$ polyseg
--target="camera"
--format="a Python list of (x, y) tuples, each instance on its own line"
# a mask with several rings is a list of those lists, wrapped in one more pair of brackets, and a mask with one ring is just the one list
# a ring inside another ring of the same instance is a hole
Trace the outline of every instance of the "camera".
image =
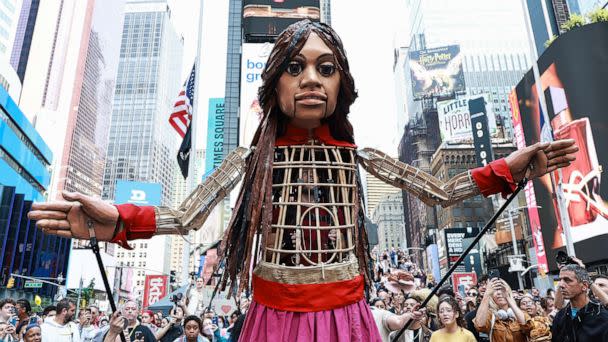
[(172, 295), (170, 299), (170, 301), (176, 304), (178, 302), (183, 298), (183, 294), (181, 293), (177, 293), (173, 295)]
[(563, 251), (558, 251), (556, 257), (556, 262), (558, 265), (562, 265), (577, 264), (574, 260)]

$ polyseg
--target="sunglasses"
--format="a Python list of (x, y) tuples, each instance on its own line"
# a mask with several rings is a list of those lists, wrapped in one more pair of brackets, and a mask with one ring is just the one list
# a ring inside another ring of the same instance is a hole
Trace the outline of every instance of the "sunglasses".
[(476, 296), (479, 294), (476, 292), (468, 292), (467, 295), (470, 296)]

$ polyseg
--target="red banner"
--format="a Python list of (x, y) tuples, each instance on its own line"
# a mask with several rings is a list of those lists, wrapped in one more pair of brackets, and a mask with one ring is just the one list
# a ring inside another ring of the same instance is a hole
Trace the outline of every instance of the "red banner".
[(143, 307), (146, 308), (151, 305), (157, 302), (167, 294), (168, 284), (168, 276), (162, 275), (146, 275), (145, 282), (143, 303)]
[(477, 284), (477, 274), (473, 272), (466, 272), (460, 273), (456, 272), (452, 274), (452, 280), (454, 292), (457, 293), (459, 292), (459, 287), (462, 286), (464, 287), (464, 292)]

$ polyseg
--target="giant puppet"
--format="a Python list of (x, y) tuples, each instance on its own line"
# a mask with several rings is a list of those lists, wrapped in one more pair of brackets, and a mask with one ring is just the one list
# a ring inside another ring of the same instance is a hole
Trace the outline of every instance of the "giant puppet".
[(379, 341), (380, 337), (364, 297), (364, 285), (369, 282), (367, 239), (363, 225), (364, 213), (358, 165), (385, 182), (412, 193), (429, 205), (449, 205), (479, 194), (510, 193), (523, 177), (534, 178), (571, 163), (577, 150), (572, 140), (533, 145), (483, 167), (465, 172), (451, 179), (439, 179), (373, 149), (357, 149), (347, 114), (357, 95), (343, 46), (337, 34), (327, 25), (304, 20), (289, 26), (277, 39), (262, 76), (263, 84), (259, 90), (259, 100), (264, 113), (250, 148), (238, 147), (178, 208), (137, 206), (129, 204), (114, 206), (81, 194), (65, 193), (64, 197), (70, 202), (36, 203), (30, 216), (44, 232), (84, 239), (89, 237), (85, 221), (93, 219), (98, 239), (117, 243), (128, 249), (128, 240), (149, 238), (158, 234), (185, 234), (190, 230), (200, 228), (214, 207), (241, 180), (242, 185), (231, 220), (223, 238), (220, 250), (226, 266), (221, 283), (237, 292), (243, 291), (251, 282), (253, 297), (240, 340), (297, 341)]

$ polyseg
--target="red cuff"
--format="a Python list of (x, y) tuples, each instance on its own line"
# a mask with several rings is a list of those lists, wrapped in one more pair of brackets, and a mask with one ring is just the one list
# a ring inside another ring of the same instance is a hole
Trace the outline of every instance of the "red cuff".
[(132, 249), (127, 242), (128, 240), (143, 239), (149, 239), (155, 234), (156, 230), (155, 214), (154, 207), (150, 206), (138, 206), (131, 204), (114, 205), (119, 212), (119, 224), (122, 224), (122, 228), (112, 240), (111, 242), (117, 243), (127, 249)]
[(486, 197), (493, 194), (500, 193), (504, 197), (513, 192), (517, 188), (517, 184), (514, 181), (508, 166), (504, 158), (501, 158), (490, 163), (484, 167), (480, 167), (472, 170), (471, 173), (482, 194)]

